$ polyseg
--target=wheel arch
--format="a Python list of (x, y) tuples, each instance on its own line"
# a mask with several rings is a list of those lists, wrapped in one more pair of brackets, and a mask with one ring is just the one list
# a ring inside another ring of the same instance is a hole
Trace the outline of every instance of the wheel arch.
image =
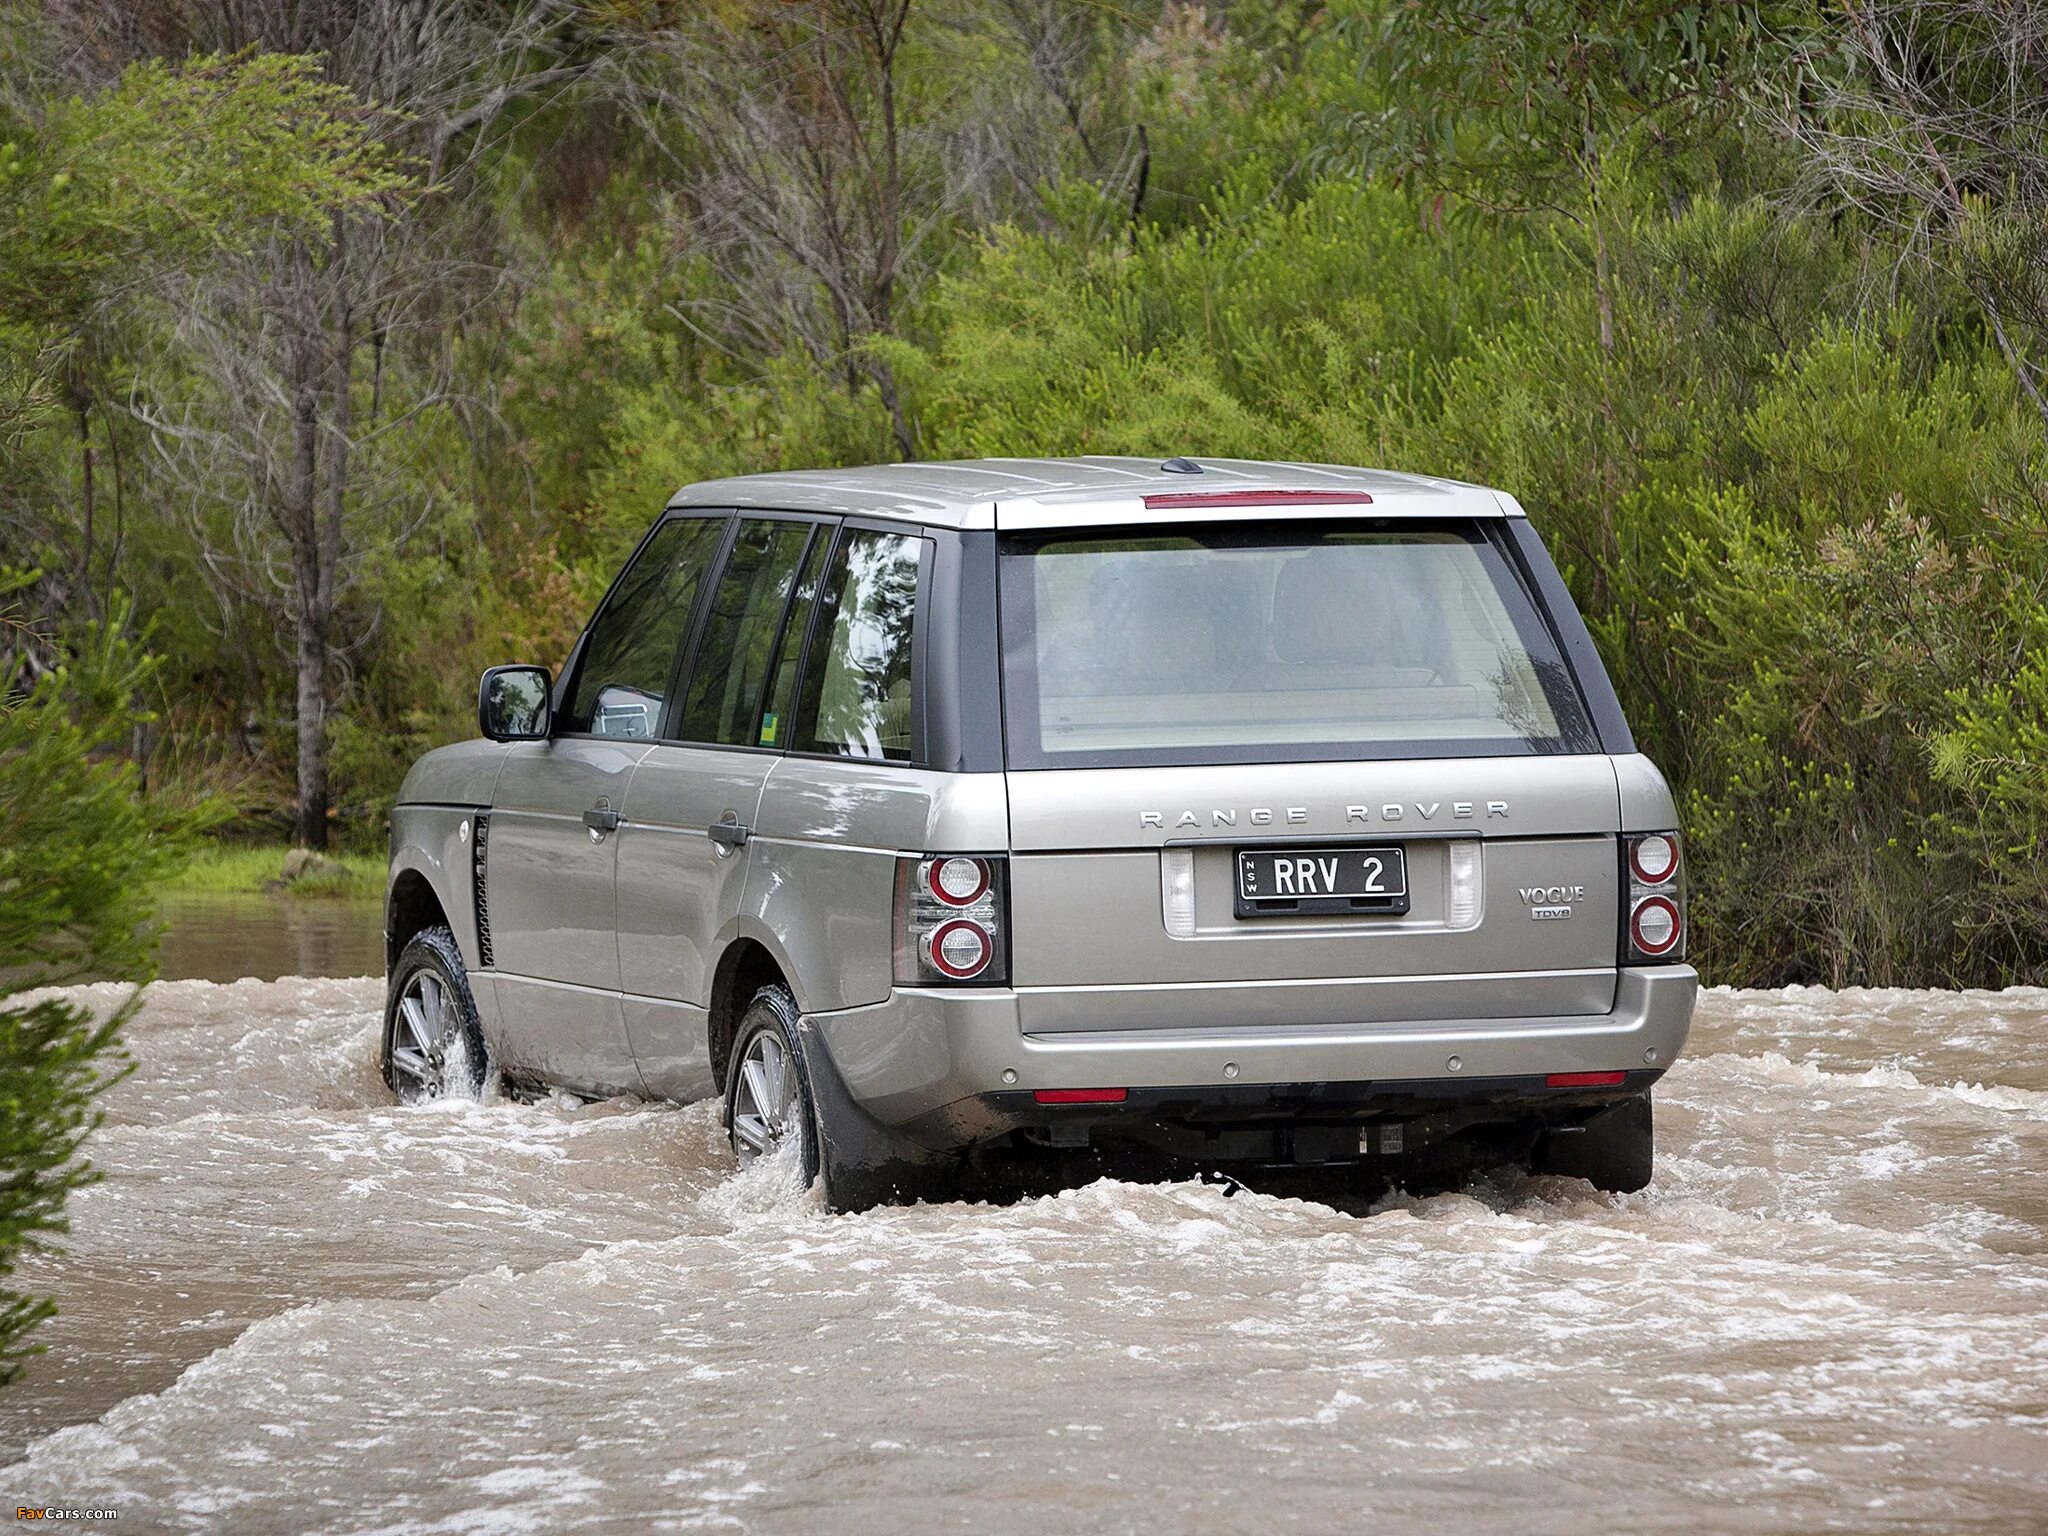
[(388, 972), (411, 937), (438, 922), (448, 926), (467, 969), (489, 971), (479, 931), (478, 851), (471, 838), (482, 838), (489, 813), (480, 806), (399, 804), (392, 812), (389, 872), (385, 891), (385, 929)]
[(451, 926), (444, 903), (427, 874), (419, 867), (408, 865), (394, 871), (387, 893), (384, 924), (387, 973), (395, 966), (407, 943), (419, 933), (436, 926)]
[(712, 974), (705, 1025), (710, 1070), (718, 1093), (724, 1092), (727, 1068), (736, 1039), (738, 1024), (755, 994), (765, 985), (780, 984), (790, 991), (802, 1013), (805, 1001), (788, 956), (772, 934), (744, 922), (735, 926), (727, 935)]

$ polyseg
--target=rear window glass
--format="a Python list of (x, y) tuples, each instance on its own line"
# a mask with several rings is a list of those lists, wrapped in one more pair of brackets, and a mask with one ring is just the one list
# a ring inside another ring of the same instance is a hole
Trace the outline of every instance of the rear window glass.
[(1585, 752), (1599, 749), (1577, 689), (1505, 555), (1473, 527), (1269, 525), (1206, 528), (1186, 533), (1097, 532), (1006, 543), (1001, 567), (1007, 743), (1012, 767), (1048, 767)]

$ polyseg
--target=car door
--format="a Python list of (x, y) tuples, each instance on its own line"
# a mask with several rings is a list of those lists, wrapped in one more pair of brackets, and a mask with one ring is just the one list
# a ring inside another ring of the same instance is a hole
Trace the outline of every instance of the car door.
[(722, 937), (738, 914), (748, 860), (741, 854), (767, 775), (782, 750), (803, 640), (831, 527), (811, 519), (751, 514), (738, 519), (700, 624), (692, 659), (679, 682), (671, 728), (640, 762), (629, 787), (618, 839), (618, 934), (626, 1024), (648, 1091), (687, 1100), (713, 1091), (705, 1027), (713, 968)]
[(497, 1051), (501, 1066), (514, 1074), (600, 1094), (641, 1087), (621, 1009), (616, 890), (616, 828), (633, 774), (664, 729), (665, 698), (698, 594), (725, 532), (725, 517), (666, 519), (649, 535), (603, 601), (566, 680), (551, 740), (512, 747), (498, 780), (488, 827), (485, 883), (498, 992)]

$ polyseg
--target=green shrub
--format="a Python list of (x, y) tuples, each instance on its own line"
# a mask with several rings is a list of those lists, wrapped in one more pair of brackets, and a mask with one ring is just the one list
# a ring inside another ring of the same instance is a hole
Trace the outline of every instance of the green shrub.
[(187, 858), (198, 816), (164, 811), (141, 796), (135, 766), (112, 753), (145, 715), (137, 705), (152, 668), (120, 634), (124, 611), (78, 635), (65, 664), (29, 683), (17, 666), (0, 674), (0, 1381), (11, 1379), (28, 1353), (27, 1334), (54, 1309), (49, 1298), (24, 1295), (9, 1284), (23, 1253), (44, 1250), (66, 1230), (65, 1203), (70, 1192), (95, 1177), (79, 1148), (100, 1117), (96, 1097), (127, 1070), (118, 1033), (138, 1005), (139, 987), (104, 1017), (62, 998), (12, 1002), (30, 987), (104, 977), (141, 982), (149, 976), (158, 932), (152, 920), (153, 889)]

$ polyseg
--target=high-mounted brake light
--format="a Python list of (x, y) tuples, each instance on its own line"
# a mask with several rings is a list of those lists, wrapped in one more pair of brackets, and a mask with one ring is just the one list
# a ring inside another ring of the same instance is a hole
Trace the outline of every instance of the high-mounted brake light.
[(1072, 1104), (1115, 1103), (1126, 1102), (1127, 1090), (1123, 1088), (1087, 1088), (1083, 1089), (1044, 1089), (1033, 1092), (1036, 1103), (1049, 1105)]
[(1685, 896), (1680, 845), (1676, 832), (1626, 835), (1623, 839), (1623, 872), (1627, 893), (1621, 942), (1623, 963), (1682, 959), (1685, 936)]
[(1007, 980), (1005, 860), (995, 857), (961, 855), (911, 856), (899, 859), (896, 887), (895, 981), (906, 986), (1001, 985)]
[(1369, 493), (1354, 491), (1285, 490), (1247, 492), (1163, 492), (1143, 495), (1143, 505), (1150, 510), (1265, 507), (1272, 506), (1370, 505), (1373, 499)]

